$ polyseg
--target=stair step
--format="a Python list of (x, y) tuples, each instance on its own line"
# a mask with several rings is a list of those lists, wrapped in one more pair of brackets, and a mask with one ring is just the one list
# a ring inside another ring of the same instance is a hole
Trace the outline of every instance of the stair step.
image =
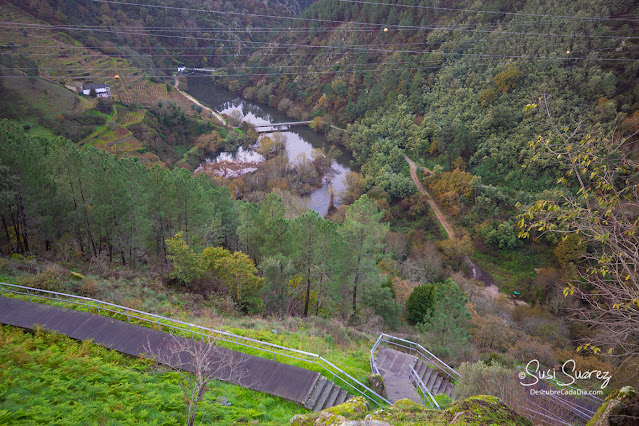
[(337, 398), (341, 391), (339, 387), (334, 385), (333, 388), (322, 409), (328, 408), (334, 406)]
[(314, 406), (313, 409), (314, 412), (321, 411), (324, 407), (324, 405), (332, 391), (334, 387), (333, 383), (328, 381), (327, 380), (327, 385), (323, 388), (321, 393)]
[(415, 368), (417, 374), (421, 379), (422, 374), (423, 374), (427, 367), (423, 362), (419, 361), (418, 361)]
[(438, 394), (444, 394), (448, 384), (450, 383), (447, 378), (444, 377), (440, 385), (438, 390)]
[(429, 380), (433, 374), (435, 372), (429, 367), (428, 366), (421, 377), (422, 382), (426, 385), (427, 385)]
[(435, 382), (439, 376), (438, 376), (437, 372), (433, 370), (432, 373), (429, 378), (428, 382), (424, 382), (429, 391), (431, 390)]
[(305, 407), (310, 398), (317, 385), (318, 382), (322, 376), (318, 373), (313, 384), (310, 388), (307, 394), (304, 399), (304, 405)]
[(441, 384), (443, 380), (442, 376), (440, 376), (438, 375), (437, 379), (431, 389), (431, 393), (433, 396), (439, 393), (439, 389)]
[(313, 389), (305, 404), (305, 408), (312, 409), (315, 407), (316, 403), (320, 396), (322, 391), (326, 387), (327, 381), (326, 377), (320, 376)]
[(334, 405), (339, 405), (345, 402), (349, 396), (347, 391), (343, 389), (341, 389), (335, 401)]
[(448, 382), (445, 389), (444, 393), (451, 398), (453, 398), (453, 391), (454, 387), (453, 383), (449, 382)]

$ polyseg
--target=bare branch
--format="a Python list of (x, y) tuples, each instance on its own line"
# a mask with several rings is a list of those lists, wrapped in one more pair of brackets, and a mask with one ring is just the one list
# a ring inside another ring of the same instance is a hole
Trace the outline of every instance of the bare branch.
[(244, 368), (247, 358), (244, 354), (225, 349), (216, 345), (216, 339), (210, 336), (206, 341), (198, 341), (172, 335), (169, 341), (157, 345), (148, 340), (144, 347), (145, 354), (162, 366), (163, 371), (169, 370), (177, 372), (181, 379), (179, 384), (184, 394), (187, 407), (187, 425), (192, 426), (195, 420), (198, 405), (205, 393), (209, 384), (213, 380), (220, 380), (232, 383), (239, 384), (248, 371)]

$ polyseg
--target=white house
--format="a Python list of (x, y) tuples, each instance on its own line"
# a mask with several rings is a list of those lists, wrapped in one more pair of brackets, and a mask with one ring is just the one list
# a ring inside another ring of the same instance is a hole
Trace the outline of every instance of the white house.
[(94, 90), (97, 97), (104, 98), (109, 98), (111, 95), (110, 88), (109, 84), (105, 83), (98, 84), (93, 83), (89, 84), (84, 84), (82, 87), (81, 93), (87, 96), (91, 94), (91, 90)]
[(182, 73), (186, 71), (186, 67), (178, 67), (177, 70), (178, 73), (182, 72)]

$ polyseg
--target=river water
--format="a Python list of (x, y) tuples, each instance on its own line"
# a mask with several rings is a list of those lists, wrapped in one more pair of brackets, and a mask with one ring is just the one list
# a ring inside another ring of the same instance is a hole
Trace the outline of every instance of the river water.
[[(310, 159), (313, 149), (322, 148), (327, 152), (332, 145), (339, 152), (332, 164), (333, 173), (329, 183), (325, 180), (321, 188), (314, 190), (309, 196), (305, 197), (309, 208), (315, 210), (323, 216), (326, 214), (330, 201), (330, 189), (331, 185), (336, 197), (336, 204), (340, 204), (337, 195), (346, 189), (346, 175), (350, 170), (351, 154), (340, 147), (333, 145), (324, 137), (304, 125), (299, 125), (279, 132), (285, 137), (289, 161), (294, 161), (297, 156), (303, 153)], [(298, 121), (280, 112), (276, 109), (249, 101), (229, 91), (212, 84), (211, 79), (201, 78), (188, 78), (188, 93), (196, 98), (202, 103), (221, 113), (229, 114), (236, 110), (241, 113), (243, 120), (255, 125), (261, 125), (284, 122), (291, 122)], [(254, 151), (248, 151), (240, 148), (235, 152), (223, 152), (210, 161), (227, 160), (250, 161), (259, 161), (262, 157)]]

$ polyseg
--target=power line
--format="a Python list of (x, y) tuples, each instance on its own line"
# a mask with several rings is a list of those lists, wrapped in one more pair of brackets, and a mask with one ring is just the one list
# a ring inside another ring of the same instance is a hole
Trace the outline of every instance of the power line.
[(337, 1), (345, 3), (362, 4), (383, 5), (388, 6), (419, 9), (425, 9), (449, 11), (479, 13), (505, 15), (517, 16), (540, 17), (560, 18), (570, 20), (612, 21), (620, 21), (639, 22), (639, 18), (624, 18), (593, 16), (586, 16), (541, 14), (521, 12), (494, 11), (447, 7), (418, 5), (408, 5), (387, 3), (359, 0), (339, 0)]
[[(77, 71), (84, 71), (88, 72), (95, 71), (152, 71), (175, 70), (177, 67), (166, 67), (140, 68), (132, 66), (125, 66), (114, 68), (92, 68), (82, 67), (78, 68), (56, 67), (49, 67), (45, 68), (39, 67), (34, 67), (6, 68), (10, 70), (23, 70), (55, 71), (53, 72), (62, 71), (66, 72)], [(209, 68), (203, 67), (187, 67), (193, 69), (204, 69), (217, 71), (222, 70), (262, 69), (273, 68), (307, 68), (309, 65), (264, 65), (260, 66), (219, 67), (213, 67)], [(395, 62), (376, 62), (360, 64), (355, 63), (346, 65), (334, 64), (322, 64), (314, 65), (314, 67), (353, 67), (393, 65), (394, 66), (402, 64), (411, 64), (417, 66), (416, 61), (399, 61)], [(432, 59), (431, 61), (425, 61), (425, 64), (438, 62)]]
[[(343, 74), (364, 72), (375, 71), (373, 70), (341, 70), (319, 71), (314, 71), (310, 70), (302, 73), (296, 72), (255, 73), (229, 74), (206, 74), (200, 75), (196, 74), (187, 76), (190, 77), (231, 77), (262, 76), (285, 75), (327, 74)], [(121, 79), (134, 78), (138, 79), (143, 78), (167, 78), (167, 75), (149, 75), (145, 74), (135, 75), (117, 75)], [(441, 65), (439, 66), (418, 67), (404, 68), (394, 68), (383, 70), (386, 71), (420, 70), (425, 69), (437, 69), (442, 67)], [(99, 76), (73, 76), (74, 79), (87, 80), (93, 80), (97, 78), (106, 78)], [(0, 74), (0, 78), (27, 78), (27, 76), (15, 75), (4, 75)], [(72, 76), (59, 76), (60, 78), (68, 78)], [(21, 70), (16, 68), (12, 68), (9, 70)], [(475, 65), (489, 65), (487, 64), (472, 64)], [(57, 78), (57, 76), (50, 76), (53, 78)], [(471, 66), (469, 64), (464, 66)]]
[[(575, 57), (568, 58), (548, 57), (544, 57), (524, 55), (497, 55), (472, 53), (443, 52), (435, 50), (426, 51), (406, 50), (373, 49), (369, 48), (370, 44), (360, 45), (312, 45), (293, 43), (283, 43), (267, 41), (239, 40), (221, 39), (210, 37), (192, 37), (180, 36), (156, 35), (156, 37), (186, 39), (214, 41), (228, 41), (242, 44), (265, 45), (270, 45), (274, 47), (288, 47), (323, 49), (337, 49), (381, 53), (410, 53), (415, 54), (436, 53), (444, 55), (448, 55), (452, 54), (466, 56), (481, 56), (492, 57), (515, 58), (531, 58), (554, 60), (562, 60), (566, 59), (575, 60), (580, 59), (587, 60), (618, 61), (635, 60), (633, 59), (613, 59), (599, 58)], [(91, 31), (119, 33), (137, 35), (123, 31), (101, 30), (91, 30)], [(403, 43), (400, 45), (428, 45), (429, 43)], [(626, 39), (631, 38), (639, 38), (639, 37), (626, 37)], [(392, 46), (398, 44), (388, 44)]]
[[(184, 11), (209, 13), (238, 16), (267, 18), (280, 19), (288, 19), (297, 21), (314, 22), (324, 22), (329, 23), (374, 26), (381, 28), (392, 28), (397, 29), (402, 28), (423, 29), (421, 30), (440, 29), (454, 31), (491, 32), (490, 30), (465, 29), (461, 29), (454, 27), (446, 27), (401, 25), (394, 25), (359, 22), (360, 21), (345, 21), (309, 18), (295, 17), (284, 17), (276, 15), (271, 15), (235, 12), (223, 12), (207, 9), (190, 8), (171, 6), (167, 6), (151, 5), (143, 3), (136, 3), (112, 0), (90, 0), (94, 2), (132, 6)], [(533, 33), (506, 31), (500, 31), (504, 34), (521, 35), (531, 35), (543, 37), (551, 36), (556, 37), (602, 38), (619, 38), (618, 36), (606, 35), (572, 34)], [(633, 36), (625, 38), (639, 39), (639, 36)]]
[[(186, 32), (192, 33), (197, 32), (216, 32), (218, 31), (228, 33), (278, 33), (283, 31), (290, 32), (323, 32), (334, 29), (336, 27), (293, 27), (289, 26), (283, 27), (250, 27), (240, 28), (218, 27), (198, 27), (168, 26), (148, 26), (122, 25), (116, 28), (123, 28), (132, 31), (137, 31), (141, 32), (145, 31), (152, 32), (163, 31)], [(441, 28), (435, 24), (427, 27), (419, 26), (401, 26), (390, 24), (363, 23), (355, 21), (338, 21), (344, 24), (359, 24), (359, 28), (351, 28), (347, 31), (359, 31), (363, 32), (376, 30), (380, 30), (382, 25), (393, 27), (400, 31), (417, 30), (426, 28), (433, 29)], [(103, 28), (115, 28), (113, 26), (100, 25), (46, 24), (51, 27), (62, 30), (71, 30), (75, 28), (88, 29)], [(524, 25), (538, 25), (541, 23), (553, 23), (570, 21), (569, 17), (551, 21), (509, 21), (504, 24), (515, 26)], [(492, 28), (503, 26), (502, 22), (490, 23), (479, 22), (475, 23), (458, 24), (458, 28), (477, 26)], [(33, 27), (42, 26), (42, 24), (27, 23), (8, 21), (2, 21), (0, 23), (23, 27)], [(609, 29), (619, 33), (620, 29)], [(285, 19), (288, 17), (281, 17)]]

